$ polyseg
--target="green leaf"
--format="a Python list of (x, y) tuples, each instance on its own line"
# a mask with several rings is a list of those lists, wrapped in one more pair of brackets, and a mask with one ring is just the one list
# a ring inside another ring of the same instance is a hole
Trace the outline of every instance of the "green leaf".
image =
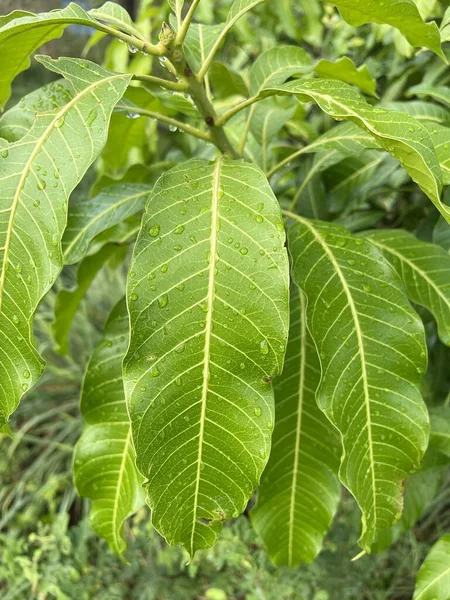
[(36, 112), (41, 112), (50, 111), (61, 107), (71, 101), (73, 97), (73, 88), (70, 82), (63, 79), (59, 79), (22, 97), (19, 103), (3, 114), (0, 120), (0, 136), (10, 142), (16, 141), (22, 138), (31, 128), (36, 116)]
[(450, 87), (442, 86), (431, 86), (427, 84), (419, 84), (419, 85), (411, 87), (406, 94), (407, 96), (430, 97), (443, 104), (447, 107), (450, 107)]
[(143, 39), (139, 29), (134, 24), (128, 12), (116, 2), (109, 1), (97, 9), (90, 10), (88, 14), (98, 20), (114, 27), (130, 35), (138, 37), (139, 39)]
[(397, 276), (380, 252), (367, 240), (354, 236), (338, 225), (308, 220), (292, 215), (296, 222), (288, 232), (289, 249), (292, 257), (292, 277), (307, 296), (308, 326), (321, 359), (322, 377), (317, 396), (318, 404), (342, 435), (344, 450), (339, 475), (342, 482), (355, 497), (362, 511), (362, 532), (359, 542), (364, 551), (369, 552), (377, 534), (386, 527), (390, 526), (400, 517), (402, 508), (402, 481), (419, 466), (428, 442), (428, 416), (418, 388), (421, 376), (426, 369), (426, 348), (422, 323), (409, 304)]
[(450, 111), (440, 106), (430, 102), (422, 101), (408, 101), (404, 102), (393, 102), (383, 103), (383, 108), (390, 110), (404, 112), (412, 116), (419, 121), (428, 121), (437, 123), (443, 125), (450, 125)]
[(214, 95), (223, 98), (235, 95), (248, 96), (248, 91), (247, 86), (241, 75), (227, 64), (219, 62), (214, 62), (211, 67), (209, 74), (212, 86), (214, 91)]
[(126, 548), (123, 532), (125, 520), (138, 509), (142, 502), (142, 479), (135, 466), (135, 454), (131, 437), (131, 431), (123, 387), (121, 368), (122, 359), (126, 351), (128, 339), (128, 318), (125, 301), (121, 300), (113, 310), (106, 325), (103, 339), (95, 349), (87, 369), (83, 385), (81, 400), (81, 413), (84, 419), (84, 430), (75, 450), (74, 459), (74, 479), (79, 494), (92, 500), (92, 506), (90, 516), (91, 524), (98, 535), (106, 539), (114, 553), (122, 555)]
[(413, 600), (448, 600), (450, 597), (450, 534), (445, 534), (434, 544), (422, 565), (418, 574)]
[(376, 81), (372, 76), (367, 65), (362, 65), (357, 68), (353, 61), (347, 57), (343, 57), (335, 62), (324, 59), (320, 60), (315, 67), (315, 71), (318, 76), (322, 78), (335, 79), (357, 86), (365, 93), (372, 96), (377, 96), (376, 91)]
[(433, 123), (427, 123), (426, 126), (429, 131), (440, 165), (443, 177), (443, 181), (444, 185), (450, 185), (450, 127), (446, 127)]
[(268, 459), (274, 418), (272, 378), (281, 372), (288, 332), (288, 266), (280, 208), (262, 172), (253, 165), (220, 159), (212, 163), (198, 159), (176, 166), (159, 179), (149, 199), (131, 265), (127, 293), (131, 327), (130, 347), (124, 361), (124, 379), (139, 470), (145, 477), (153, 524), (171, 544), (180, 543), (192, 554), (198, 549), (208, 547), (215, 542), (225, 520), (241, 514), (257, 484)]
[(306, 300), (295, 285), (291, 287), (291, 324), (284, 371), (275, 383), (276, 418), (271, 455), (261, 481), (256, 508), (251, 513), (253, 525), (266, 544), (271, 560), (277, 565), (297, 566), (301, 561), (311, 562), (321, 549), (323, 538), (337, 509), (340, 495), (340, 488), (337, 475), (341, 447), (337, 431), (321, 412), (316, 403), (315, 395), (320, 379), (320, 361), (306, 325)]
[(441, 35), (441, 41), (442, 43), (450, 41), (450, 7), (448, 7), (445, 13), (441, 23), (440, 33)]
[(124, 92), (131, 76), (112, 73), (87, 61), (72, 59), (53, 60), (41, 56), (40, 61), (47, 67), (70, 80), (76, 91), (72, 100), (62, 107), (53, 111), (38, 114), (31, 130), (19, 141), (1, 146), (0, 174), (1, 218), (0, 234), (2, 247), (0, 279), (0, 329), (2, 333), (0, 371), (2, 386), (0, 393), (0, 422), (5, 422), (16, 407), (23, 393), (36, 382), (42, 372), (44, 364), (36, 349), (31, 332), (33, 316), (39, 302), (49, 289), (62, 267), (61, 239), (66, 223), (68, 197), (98, 155), (106, 140), (106, 134), (112, 109)]
[(184, 2), (184, 0), (168, 0), (168, 3), (171, 9), (174, 13), (176, 18), (177, 26), (177, 28), (179, 28), (181, 24), (182, 20), (182, 13)]
[(379, 248), (385, 257), (393, 266), (405, 286), (406, 292), (411, 301), (428, 309), (434, 317), (438, 325), (439, 337), (444, 344), (450, 346), (450, 256), (439, 246), (419, 240), (413, 235), (403, 230), (375, 230), (365, 233), (371, 242)]
[(61, 289), (58, 293), (55, 300), (55, 319), (52, 325), (53, 336), (57, 345), (57, 351), (62, 354), (68, 354), (69, 350), (69, 335), (71, 326), (76, 313), (91, 284), (100, 270), (111, 257), (119, 249), (113, 245), (105, 245), (99, 252), (84, 259), (81, 263), (77, 271), (77, 280), (75, 288), (69, 290), (65, 289)]
[(224, 28), (224, 24), (214, 25), (205, 25), (192, 23), (189, 28), (183, 46), (190, 67), (194, 72), (198, 72), (204, 62), (206, 57), (213, 48), (216, 41)]
[(269, 88), (260, 93), (262, 97), (274, 94), (295, 94), (301, 102), (314, 101), (326, 113), (338, 120), (350, 120), (373, 136), (380, 145), (395, 157), (448, 221), (450, 221), (450, 209), (441, 202), (440, 196), (442, 189), (442, 175), (438, 160), (429, 134), (425, 127), (409, 115), (372, 107), (368, 102), (350, 86), (342, 82), (321, 79), (308, 81), (292, 81), (276, 88)]
[(88, 200), (84, 199), (70, 203), (67, 227), (64, 233), (62, 243), (65, 264), (72, 264), (81, 260), (88, 250), (90, 244), (97, 235), (141, 211), (150, 192), (148, 184), (139, 184), (125, 183), (110, 186), (101, 191), (96, 197)]
[(434, 407), (430, 409), (430, 421), (431, 425), (429, 449), (435, 457), (437, 452), (440, 456), (437, 462), (447, 464), (450, 462), (450, 408), (449, 404), (444, 406)]
[(311, 57), (301, 48), (296, 46), (278, 46), (267, 50), (260, 54), (252, 66), (249, 74), (250, 88), (251, 95), (256, 95), (269, 86), (276, 86), (283, 83), (292, 76), (310, 72), (313, 68)]
[(0, 71), (0, 109), (3, 108), (11, 93), (11, 83), (18, 74), (28, 68), (30, 64), (30, 56), (38, 49), (49, 41), (60, 37), (68, 25), (73, 24), (85, 25), (93, 27), (101, 28), (100, 24), (78, 5), (71, 2), (66, 8), (36, 15), (29, 13), (25, 17), (23, 11), (11, 14), (12, 19), (6, 22), (0, 20), (0, 54), (2, 58), (2, 67)]
[(424, 22), (414, 1), (410, 0), (331, 0), (331, 4), (337, 6), (343, 18), (351, 25), (357, 27), (367, 23), (387, 24), (399, 30), (412, 46), (425, 47), (430, 49), (445, 60), (445, 57), (441, 48), (441, 42), (439, 29), (435, 22), (428, 23)]

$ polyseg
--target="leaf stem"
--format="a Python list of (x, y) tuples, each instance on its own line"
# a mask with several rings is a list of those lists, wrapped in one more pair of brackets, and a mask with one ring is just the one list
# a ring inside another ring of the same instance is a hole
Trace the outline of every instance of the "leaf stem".
[(115, 108), (122, 110), (155, 119), (170, 126), (175, 127), (197, 138), (210, 143), (212, 141), (210, 133), (202, 131), (186, 123), (159, 113), (138, 107), (118, 104)]
[(249, 98), (233, 107), (221, 115), (217, 121), (217, 126), (222, 126), (226, 124), (234, 115), (238, 113), (242, 110), (260, 100), (259, 94)]
[(156, 56), (163, 56), (165, 52), (165, 47), (161, 44), (155, 45), (147, 41), (141, 40), (135, 37), (122, 32), (99, 22), (92, 23), (92, 27), (104, 32), (136, 48), (146, 54), (150, 54)]
[(133, 74), (133, 80), (145, 82), (151, 84), (159, 85), (167, 89), (175, 91), (187, 91), (188, 87), (186, 83), (182, 81), (172, 81), (161, 78), (155, 76), (147, 75)]
[(176, 36), (176, 45), (182, 45), (184, 41), (195, 11), (200, 1), (201, 0), (193, 0), (193, 1), (182, 23)]

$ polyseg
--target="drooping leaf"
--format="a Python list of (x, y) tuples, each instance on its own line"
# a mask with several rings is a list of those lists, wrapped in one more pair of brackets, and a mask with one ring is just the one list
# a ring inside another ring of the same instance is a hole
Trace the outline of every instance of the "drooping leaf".
[(450, 534), (444, 534), (434, 545), (425, 559), (418, 573), (416, 585), (414, 593), (413, 600), (448, 600), (450, 597)]
[(3, 114), (0, 118), (0, 137), (5, 139), (10, 142), (16, 141), (23, 137), (31, 128), (35, 119), (37, 112), (43, 112), (56, 109), (68, 103), (73, 97), (73, 88), (70, 82), (64, 79), (60, 79), (28, 94), (21, 98), (20, 102)]
[(407, 92), (407, 96), (430, 97), (450, 108), (450, 88), (446, 86), (432, 86), (425, 84), (421, 84), (411, 87)]
[(262, 97), (274, 94), (293, 94), (304, 102), (313, 100), (326, 113), (338, 120), (350, 120), (373, 136), (379, 144), (396, 158), (412, 178), (427, 195), (446, 219), (450, 222), (450, 209), (441, 202), (440, 196), (442, 189), (442, 175), (438, 160), (428, 131), (422, 124), (409, 115), (372, 107), (363, 97), (350, 86), (342, 82), (318, 79), (307, 81), (293, 81), (274, 88), (265, 89), (261, 94)]
[(441, 35), (441, 41), (442, 43), (450, 41), (450, 6), (449, 6), (446, 11), (442, 20), (441, 25), (440, 31)]
[(22, 395), (40, 377), (44, 364), (36, 349), (31, 332), (33, 315), (41, 299), (51, 286), (62, 267), (61, 238), (66, 222), (68, 197), (99, 153), (106, 140), (106, 133), (111, 112), (128, 85), (131, 76), (112, 73), (87, 61), (72, 59), (52, 60), (41, 56), (40, 61), (47, 67), (70, 80), (75, 90), (74, 98), (67, 104), (56, 110), (38, 114), (31, 130), (18, 142), (2, 145), (0, 165), (1, 213), (0, 235), (2, 242), (0, 281), (0, 329), (2, 333), (0, 369), (1, 388), (0, 395), (0, 422), (5, 422), (16, 407)]
[(407, 231), (396, 229), (398, 230), (375, 230), (365, 233), (369, 240), (379, 248), (385, 257), (392, 265), (401, 279), (411, 301), (428, 309), (434, 317), (438, 325), (439, 337), (444, 344), (450, 345), (450, 257), (441, 247), (420, 240)]
[(316, 404), (315, 395), (320, 379), (320, 361), (306, 325), (306, 300), (295, 286), (291, 287), (291, 324), (284, 371), (275, 383), (276, 418), (271, 456), (262, 477), (257, 504), (251, 513), (253, 525), (266, 544), (271, 560), (277, 565), (297, 566), (301, 561), (311, 562), (321, 549), (323, 537), (336, 511), (340, 495), (340, 488), (337, 475), (341, 447), (337, 431), (322, 413)]
[(247, 86), (241, 75), (227, 64), (220, 62), (214, 62), (211, 67), (209, 74), (212, 86), (214, 91), (214, 95), (223, 98), (234, 95), (248, 96), (248, 91)]
[(74, 459), (74, 478), (79, 494), (92, 500), (92, 506), (90, 516), (91, 524), (98, 535), (106, 539), (114, 553), (122, 555), (126, 548), (123, 532), (125, 520), (137, 510), (143, 501), (142, 486), (142, 479), (135, 466), (135, 453), (131, 436), (131, 430), (123, 388), (122, 372), (122, 359), (126, 351), (128, 338), (128, 318), (125, 301), (121, 300), (112, 311), (105, 328), (103, 339), (96, 348), (88, 366), (83, 385), (81, 400), (81, 413), (84, 419), (84, 430), (75, 450)]
[(271, 432), (274, 420), (272, 378), (282, 370), (288, 325), (288, 272), (283, 230), (279, 206), (262, 172), (253, 165), (220, 159), (213, 163), (198, 159), (177, 166), (160, 177), (149, 199), (131, 265), (127, 292), (131, 326), (130, 346), (124, 362), (125, 389), (130, 411), (138, 468), (145, 477), (153, 524), (171, 544), (181, 543), (191, 554), (214, 543), (225, 520), (242, 512), (257, 483), (269, 456)]
[(391, 526), (402, 514), (402, 480), (419, 467), (428, 442), (428, 416), (418, 388), (421, 375), (426, 370), (426, 349), (422, 323), (407, 301), (400, 282), (392, 268), (375, 246), (365, 239), (354, 236), (338, 225), (308, 220), (295, 216), (296, 223), (289, 230), (288, 237), (293, 279), (306, 295), (308, 326), (321, 359), (322, 377), (317, 396), (319, 406), (342, 434), (344, 452), (339, 474), (341, 481), (354, 495), (362, 511), (362, 532), (359, 543), (369, 553), (377, 534), (384, 528)]
[(429, 131), (440, 165), (443, 177), (443, 185), (450, 185), (450, 127), (446, 127), (430, 122), (425, 125)]
[(78, 268), (76, 286), (72, 289), (61, 289), (58, 293), (55, 300), (55, 319), (52, 325), (53, 334), (57, 347), (57, 351), (62, 354), (68, 354), (69, 350), (69, 334), (72, 323), (78, 308), (86, 293), (99, 271), (118, 249), (117, 247), (112, 245), (106, 245), (97, 253), (84, 259)]
[(372, 76), (367, 65), (364, 64), (357, 68), (353, 61), (348, 57), (344, 57), (334, 62), (322, 58), (315, 66), (315, 71), (320, 78), (335, 79), (357, 86), (365, 93), (372, 96), (377, 96), (376, 91), (376, 81)]
[(387, 24), (399, 30), (412, 46), (422, 46), (430, 49), (438, 55), (445, 58), (441, 48), (441, 42), (439, 29), (435, 22), (425, 23), (422, 18), (414, 0), (331, 0), (331, 4), (337, 6), (343, 18), (351, 25), (357, 27), (367, 23)]
[(79, 200), (70, 204), (69, 209), (67, 226), (63, 237), (62, 244), (65, 264), (72, 264), (81, 260), (86, 253), (92, 240), (100, 233), (125, 220), (129, 217), (141, 211), (150, 192), (148, 184), (140, 184), (124, 183), (107, 187), (94, 198)]
[(0, 54), (2, 58), (2, 66), (0, 70), (0, 109), (3, 108), (10, 95), (11, 89), (11, 83), (18, 74), (28, 68), (30, 64), (30, 57), (33, 53), (47, 42), (60, 37), (68, 25), (72, 24), (85, 25), (101, 29), (101, 24), (75, 3), (71, 2), (66, 8), (39, 14), (26, 13), (19, 11), (8, 16), (6, 22), (0, 22)]

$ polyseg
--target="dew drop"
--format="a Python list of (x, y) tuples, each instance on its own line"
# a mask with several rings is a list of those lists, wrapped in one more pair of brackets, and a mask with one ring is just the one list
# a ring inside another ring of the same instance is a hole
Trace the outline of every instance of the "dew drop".
[(158, 377), (160, 374), (160, 372), (157, 366), (153, 366), (151, 370), (150, 371), (150, 375), (153, 377)]
[(22, 385), (22, 389), (23, 391), (27, 391), (29, 386), (27, 383), (23, 383)]
[(38, 181), (37, 189), (40, 190), (44, 190), (46, 187), (46, 182), (44, 180), (40, 179)]
[(248, 249), (244, 247), (240, 249), (240, 253), (243, 255), (249, 254), (248, 253)]
[(269, 347), (268, 343), (266, 339), (264, 339), (260, 344), (259, 346), (261, 354), (266, 355), (269, 353)]
[(58, 129), (62, 127), (63, 126), (65, 121), (65, 117), (63, 116), (61, 116), (61, 117), (57, 119), (54, 125), (54, 127)]
[(175, 228), (174, 233), (178, 235), (183, 233), (184, 229), (185, 229), (184, 225), (180, 225)]
[(159, 235), (160, 231), (160, 225), (153, 225), (149, 230), (149, 235), (152, 237), (156, 237)]
[(137, 294), (133, 292), (130, 296), (130, 300), (133, 301), (139, 300), (138, 299), (138, 294)]
[(29, 379), (30, 377), (30, 372), (27, 370), (25, 370), (23, 374), (23, 375), (25, 379)]
[(7, 149), (3, 149), (5, 150), (1, 151), (0, 156), (5, 159), (9, 156), (9, 151)]
[(168, 263), (167, 265), (166, 263), (162, 265), (160, 270), (162, 273), (166, 273), (168, 269)]
[(167, 294), (163, 294), (158, 300), (158, 304), (160, 308), (165, 308), (163, 307), (167, 306), (169, 300)]

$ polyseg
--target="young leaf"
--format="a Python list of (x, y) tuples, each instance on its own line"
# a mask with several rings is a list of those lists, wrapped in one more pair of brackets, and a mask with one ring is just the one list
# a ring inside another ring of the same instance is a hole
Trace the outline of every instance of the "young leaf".
[(392, 265), (403, 282), (408, 296), (412, 302), (425, 307), (432, 313), (438, 325), (439, 337), (443, 343), (450, 346), (450, 256), (440, 247), (417, 239), (415, 236), (403, 230), (374, 230), (365, 233), (369, 240), (379, 248), (385, 257)]
[(262, 97), (274, 94), (295, 94), (302, 102), (313, 101), (326, 113), (338, 120), (348, 119), (372, 135), (381, 146), (396, 158), (412, 178), (427, 195), (446, 219), (450, 222), (450, 209), (441, 202), (440, 196), (442, 189), (442, 175), (438, 160), (429, 134), (425, 127), (409, 115), (372, 107), (363, 97), (350, 86), (342, 82), (320, 79), (308, 81), (293, 81), (274, 88), (267, 88), (261, 93)]
[(376, 91), (376, 81), (372, 76), (368, 68), (365, 64), (357, 68), (353, 61), (347, 57), (343, 57), (335, 62), (324, 59), (322, 59), (315, 65), (315, 71), (318, 76), (322, 78), (335, 79), (357, 86), (365, 93), (372, 96), (377, 96)]
[(190, 68), (195, 72), (199, 71), (207, 56), (212, 49), (218, 37), (223, 29), (223, 24), (215, 25), (207, 25), (192, 23), (188, 30), (183, 46)]
[(68, 354), (69, 350), (69, 345), (68, 345), (70, 329), (77, 310), (91, 284), (100, 270), (111, 257), (118, 250), (118, 246), (110, 245), (106, 245), (97, 253), (84, 259), (79, 265), (77, 273), (77, 283), (75, 289), (61, 289), (58, 293), (55, 300), (55, 319), (52, 325), (53, 336), (57, 345), (57, 351), (62, 354)]
[(413, 600), (447, 600), (450, 596), (450, 534), (444, 534), (434, 545), (425, 559), (419, 571), (413, 598)]
[(338, 225), (311, 221), (292, 215), (298, 221), (289, 229), (288, 238), (292, 262), (293, 279), (306, 295), (308, 326), (321, 359), (322, 377), (317, 396), (319, 405), (342, 435), (344, 451), (339, 474), (341, 481), (354, 495), (362, 511), (362, 532), (359, 542), (364, 551), (369, 552), (378, 532), (391, 525), (400, 517), (402, 508), (402, 481), (419, 466), (428, 442), (428, 416), (418, 388), (421, 375), (426, 370), (426, 348), (422, 323), (409, 304), (396, 274), (374, 245), (366, 240), (354, 236)]
[(176, 166), (159, 179), (148, 201), (130, 270), (127, 293), (131, 324), (130, 346), (124, 361), (124, 377), (139, 470), (145, 477), (153, 524), (171, 544), (181, 543), (191, 554), (214, 543), (225, 520), (242, 513), (258, 482), (269, 456), (271, 432), (274, 420), (272, 378), (281, 372), (288, 332), (288, 267), (280, 209), (263, 173), (254, 165), (220, 159), (212, 163), (198, 159)]
[(337, 475), (341, 447), (337, 431), (317, 407), (315, 395), (320, 379), (320, 364), (315, 347), (306, 327), (306, 300), (294, 284), (291, 288), (291, 324), (285, 364), (282, 376), (275, 381), (276, 418), (271, 455), (261, 481), (256, 508), (251, 513), (253, 525), (266, 544), (271, 560), (277, 565), (297, 566), (301, 561), (311, 562), (321, 549), (323, 537), (336, 511), (340, 495), (340, 488)]
[(70, 80), (76, 91), (72, 100), (62, 107), (53, 111), (38, 114), (31, 130), (18, 142), (2, 145), (0, 167), (1, 210), (2, 214), (0, 232), (2, 250), (0, 270), (0, 329), (2, 333), (0, 369), (1, 388), (0, 393), (0, 422), (4, 423), (16, 407), (23, 393), (36, 382), (42, 372), (44, 364), (36, 349), (31, 332), (33, 315), (41, 299), (51, 286), (62, 266), (60, 243), (66, 223), (68, 197), (99, 153), (105, 142), (109, 119), (114, 106), (123, 94), (131, 76), (112, 73), (87, 61), (72, 59), (52, 60), (41, 56), (40, 61), (47, 67)]
[(331, 0), (331, 4), (337, 6), (343, 18), (351, 25), (357, 27), (367, 23), (387, 24), (399, 30), (412, 46), (422, 46), (430, 49), (445, 60), (445, 56), (441, 48), (440, 30), (435, 22), (424, 23), (414, 0)]
[(124, 183), (107, 187), (94, 198), (88, 200), (84, 199), (70, 204), (69, 209), (67, 226), (62, 241), (65, 264), (72, 264), (81, 260), (86, 253), (92, 240), (100, 233), (125, 220), (129, 217), (141, 211), (150, 192), (148, 184), (140, 184)]
[(128, 318), (125, 301), (121, 300), (112, 311), (105, 328), (103, 339), (95, 350), (88, 366), (83, 385), (81, 400), (81, 412), (85, 422), (84, 430), (75, 450), (74, 459), (74, 479), (79, 494), (92, 500), (92, 505), (90, 517), (92, 526), (98, 535), (106, 539), (114, 552), (122, 556), (126, 548), (123, 532), (125, 520), (138, 509), (142, 502), (142, 479), (135, 466), (135, 454), (131, 437), (131, 431), (123, 387), (122, 372), (122, 359), (126, 351), (128, 338)]
[(134, 24), (130, 16), (126, 10), (116, 2), (107, 1), (102, 7), (91, 9), (88, 14), (98, 20), (114, 27), (130, 35), (138, 37), (139, 39), (143, 39), (139, 29)]

